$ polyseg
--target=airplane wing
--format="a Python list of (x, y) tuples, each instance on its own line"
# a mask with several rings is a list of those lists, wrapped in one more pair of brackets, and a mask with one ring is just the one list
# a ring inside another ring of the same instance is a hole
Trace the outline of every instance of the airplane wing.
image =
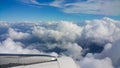
[(75, 63), (72, 59), (73, 58), (67, 57), (57, 57), (48, 55), (34, 54), (0, 54), (0, 68), (76, 68), (76, 64)]

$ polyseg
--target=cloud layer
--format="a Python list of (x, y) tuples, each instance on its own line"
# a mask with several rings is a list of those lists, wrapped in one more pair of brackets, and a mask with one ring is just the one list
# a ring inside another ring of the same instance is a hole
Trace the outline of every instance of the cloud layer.
[(52, 53), (52, 55), (63, 55), (72, 57), (81, 68), (119, 68), (120, 66), (120, 54), (119, 56), (120, 46), (119, 44), (120, 40), (120, 21), (115, 20), (105, 17), (103, 19), (97, 20), (99, 19), (90, 20), (86, 20), (85, 23), (87, 24), (80, 26), (82, 25), (73, 22), (63, 21), (58, 21), (43, 23), (10, 23), (1, 22), (0, 25), (0, 53), (38, 53)]
[(22, 0), (20, 0), (24, 3), (28, 3), (27, 4), (41, 7), (44, 6), (49, 6), (58, 8), (64, 12), (67, 13), (74, 13), (81, 14), (79, 13), (87, 14), (91, 14), (106, 15), (120, 15), (120, 7), (119, 9), (120, 4), (120, 0), (103, 0), (105, 1), (101, 0), (69, 0), (71, 1), (65, 0), (56, 0), (46, 3), (42, 3), (38, 1), (40, 0), (24, 0), (26, 1)]

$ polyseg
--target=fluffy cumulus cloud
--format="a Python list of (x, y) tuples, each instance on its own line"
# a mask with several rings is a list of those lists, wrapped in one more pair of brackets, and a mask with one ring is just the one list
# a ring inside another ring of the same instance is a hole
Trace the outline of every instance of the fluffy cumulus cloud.
[(101, 0), (52, 0), (54, 1), (50, 0), (52, 1), (46, 3), (42, 3), (37, 0), (20, 0), (24, 3), (26, 3), (30, 5), (38, 5), (36, 6), (41, 7), (45, 5), (45, 6), (49, 6), (58, 8), (62, 10), (63, 12), (68, 13), (76, 13), (80, 14), (78, 13), (93, 14), (108, 15), (120, 15), (120, 7), (119, 9), (120, 4), (120, 0), (103, 0), (105, 1)]
[(15, 24), (1, 23), (0, 26), (0, 53), (42, 53), (58, 55), (63, 55), (68, 56), (73, 58), (80, 67), (81, 68), (119, 68), (120, 66), (120, 54), (119, 56), (120, 46), (119, 44), (120, 40), (120, 21), (115, 20), (105, 17), (102, 19), (86, 20), (85, 22), (86, 24), (81, 26), (80, 24), (72, 22), (64, 21), (53, 22), (43, 23), (36, 23), (38, 24), (32, 23), (13, 23)]
[(9, 28), (8, 32), (8, 36), (12, 39), (19, 39), (17, 40), (22, 39), (24, 39), (30, 36), (29, 35), (28, 33), (18, 32), (11, 28)]
[(49, 44), (46, 46), (50, 49), (51, 49), (56, 47), (64, 50), (66, 51), (61, 52), (61, 54), (69, 56), (76, 59), (80, 59), (78, 58), (81, 57), (81, 53), (82, 49), (81, 46), (80, 46), (76, 43), (66, 42), (64, 42), (60, 44), (59, 43), (55, 44)]
[(105, 45), (105, 50), (104, 48), (103, 52), (98, 56), (104, 58), (105, 57), (109, 57), (112, 61), (113, 63), (117, 68), (120, 64), (120, 57), (119, 53), (120, 49), (119, 50), (120, 46), (119, 43), (120, 45), (120, 40), (118, 40), (112, 43), (109, 43)]
[(107, 41), (105, 42), (112, 42), (118, 40), (120, 38), (119, 31), (120, 33), (119, 21), (116, 21), (106, 17), (105, 16), (102, 20), (98, 20), (86, 21), (87, 24), (86, 25), (85, 27), (84, 25), (83, 36), (88, 39), (89, 38), (94, 38), (93, 41), (96, 42), (101, 42), (99, 43)]
[(34, 35), (39, 37), (40, 38), (47, 40), (47, 39), (51, 39), (51, 38), (57, 41), (61, 41), (59, 40), (64, 41), (69, 41), (67, 40), (72, 41), (73, 41), (78, 37), (81, 35), (82, 29), (82, 28), (77, 25), (72, 23), (73, 22), (60, 21), (62, 22), (52, 24), (55, 26), (54, 29), (50, 29), (43, 27), (39, 27), (41, 26), (34, 27), (32, 32)]
[(31, 50), (32, 49), (22, 48), (24, 47), (21, 47), (25, 45), (20, 42), (16, 42), (9, 38), (7, 39), (6, 40), (1, 42), (0, 45), (0, 53), (17, 53), (18, 55), (18, 53), (22, 54), (31, 53), (29, 54), (34, 53), (32, 54), (37, 53), (41, 53), (39, 51), (35, 49)]
[(91, 56), (83, 58), (80, 62), (80, 67), (83, 68), (114, 68), (112, 65), (112, 63), (110, 59), (108, 58), (101, 59), (97, 59)]

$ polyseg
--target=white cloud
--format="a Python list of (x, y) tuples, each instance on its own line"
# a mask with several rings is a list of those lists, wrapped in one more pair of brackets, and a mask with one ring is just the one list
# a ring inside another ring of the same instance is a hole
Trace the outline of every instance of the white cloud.
[(60, 2), (59, 0), (55, 0), (52, 4), (51, 2), (51, 6), (57, 7), (61, 8), (62, 6), (62, 10), (67, 13), (78, 13), (93, 14), (108, 15), (120, 15), (120, 7), (119, 9), (120, 4), (120, 0), (103, 0), (105, 1), (101, 0), (88, 0), (83, 2), (77, 1), (73, 3), (63, 3), (66, 1), (62, 1)]
[(24, 39), (30, 36), (28, 33), (18, 32), (11, 28), (10, 27), (8, 31), (8, 35), (11, 39), (15, 39), (19, 40), (20, 39)]
[(36, 5), (40, 7), (45, 6), (49, 6), (56, 7), (62, 10), (63, 12), (68, 13), (75, 13), (80, 14), (78, 13), (91, 14), (108, 15), (120, 15), (120, 6), (119, 8), (120, 4), (120, 0), (103, 0), (105, 1), (101, 0), (94, 0), (80, 1), (78, 0), (77, 2), (77, 0), (72, 3), (73, 2), (68, 3), (70, 2), (67, 2), (67, 0), (55, 0), (51, 2), (47, 3), (41, 3), (36, 0), (20, 0), (24, 3), (28, 3), (27, 4), (31, 5), (31, 4), (35, 6)]
[(91, 57), (87, 57), (83, 58), (80, 62), (80, 68), (114, 68), (112, 65), (112, 63), (110, 59), (109, 58), (99, 59), (95, 59), (92, 55)]
[(36, 0), (19, 0), (24, 3), (32, 6), (33, 5), (34, 6), (36, 6), (40, 7), (44, 5), (49, 5), (46, 3), (41, 3)]
[[(46, 42), (45, 46), (46, 45), (49, 51), (50, 48), (51, 49), (55, 49), (53, 48), (57, 47), (61, 49), (66, 50), (63, 54), (68, 55), (72, 57), (77, 58), (81, 56), (81, 54), (82, 48), (76, 43), (71, 43), (73, 42), (79, 37), (81, 36), (82, 28), (79, 26), (71, 22), (63, 21), (59, 22), (56, 23), (54, 22), (50, 24), (47, 24), (48, 27), (50, 27), (52, 25), (56, 26), (53, 28), (42, 27), (40, 26), (35, 26), (33, 29), (32, 34), (38, 38)], [(54, 41), (58, 41), (55, 43), (50, 43), (54, 40)]]
[(64, 0), (56, 0), (52, 2), (48, 5), (60, 8), (62, 8), (62, 4), (64, 3)]
[[(53, 52), (53, 55), (58, 55), (54, 52), (56, 52), (60, 55), (62, 54), (63, 55), (69, 56), (73, 58), (80, 64), (80, 68), (113, 68), (113, 66), (117, 68), (118, 67), (120, 67), (120, 54), (119, 56), (120, 48), (120, 26), (120, 21), (115, 20), (105, 17), (103, 19), (99, 19), (89, 20), (85, 21), (86, 24), (82, 26), (76, 24), (72, 22), (63, 21), (55, 22), (42, 23), (42, 24), (37, 23), (36, 25), (28, 23), (24, 24), (18, 24), (27, 27), (27, 29), (21, 28), (16, 27), (12, 28), (14, 25), (12, 24), (11, 26), (9, 23), (9, 26), (8, 33), (6, 29), (6, 34), (4, 35), (9, 35), (3, 39), (1, 39), (2, 35), (0, 35), (0, 53), (39, 53), (39, 51), (46, 52)], [(87, 53), (87, 55), (86, 57), (82, 56), (81, 55), (86, 52), (83, 52), (88, 49), (88, 52), (89, 52), (90, 47), (88, 46), (92, 45), (93, 42), (99, 45), (94, 45), (96, 46), (100, 45), (100, 46), (104, 47), (103, 51), (98, 54), (96, 51), (98, 50), (96, 49), (93, 56), (91, 52), (91, 55)], [(58, 52), (55, 49), (57, 46), (58, 50), (59, 51), (59, 49), (64, 50), (62, 51)], [(23, 29), (25, 32), (30, 31), (27, 33), (21, 32)], [(0, 28), (1, 30), (5, 28)], [(19, 31), (15, 30), (17, 29), (21, 31)], [(28, 37), (29, 35), (30, 37), (30, 38)], [(2, 27), (1, 25), (0, 27)], [(17, 42), (16, 40), (17, 38)], [(104, 44), (101, 44), (102, 43)], [(27, 48), (24, 48), (25, 47)]]
[(112, 61), (114, 65), (118, 67), (119, 65), (120, 67), (120, 53), (119, 55), (120, 49), (120, 40), (118, 40), (112, 43), (113, 44), (110, 43), (106, 45), (105, 44), (105, 49), (103, 51), (100, 55), (100, 57), (105, 58), (103, 57), (107, 57), (111, 58)]
[(24, 47), (21, 47), (25, 45), (20, 42), (14, 42), (12, 39), (8, 38), (6, 40), (1, 42), (0, 45), (0, 53), (11, 53), (24, 54), (31, 53), (29, 54), (40, 53), (38, 50), (35, 49), (31, 50), (33, 49), (22, 48)]
[(68, 50), (64, 53), (67, 55), (75, 59), (80, 59), (82, 52), (81, 54), (82, 49), (81, 46), (76, 43), (65, 43), (60, 46), (58, 47), (65, 49), (66, 49)]
[(33, 34), (34, 35), (39, 38), (43, 40), (47, 40), (46, 41), (52, 38), (57, 39), (55, 40), (59, 40), (61, 35), (60, 36), (60, 32), (52, 30), (47, 29), (42, 27), (34, 27), (32, 32)]
[(75, 59), (80, 59), (82, 52), (81, 54), (82, 49), (81, 46), (80, 46), (76, 43), (66, 42), (64, 42), (60, 44), (59, 43), (53, 44), (49, 44), (45, 45), (49, 48), (47, 49), (51, 49), (57, 47), (66, 51), (62, 52), (62, 54), (69, 56)]
[(29, 4), (38, 4), (40, 3), (35, 0), (21, 0), (21, 2)]
[(100, 20), (96, 20), (86, 21), (86, 25), (83, 27), (83, 31), (82, 34), (83, 32), (83, 37), (87, 39), (91, 39), (92, 41), (100, 43), (99, 42), (101, 43), (106, 41), (111, 42), (112, 42), (120, 38), (120, 34), (119, 36), (120, 31), (120, 27), (118, 26), (120, 21), (116, 21), (106, 17), (104, 17), (104, 18)]
[(77, 37), (81, 36), (82, 28), (75, 24), (70, 22), (64, 21), (62, 21), (58, 23), (51, 23), (55, 25), (53, 26), (57, 26), (53, 29), (49, 29), (42, 27), (36, 26), (38, 27), (34, 27), (32, 33), (36, 36), (43, 39), (44, 40), (46, 40), (50, 38), (55, 39), (57, 41), (61, 41), (59, 40), (64, 41), (74, 41)]
[(0, 21), (0, 27), (9, 27), (10, 26), (7, 21)]

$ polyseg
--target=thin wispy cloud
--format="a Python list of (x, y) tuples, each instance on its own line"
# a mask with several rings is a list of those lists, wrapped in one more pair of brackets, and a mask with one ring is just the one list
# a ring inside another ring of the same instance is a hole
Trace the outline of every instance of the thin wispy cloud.
[(101, 0), (90, 0), (83, 2), (79, 2), (73, 3), (63, 4), (65, 5), (63, 9), (64, 12), (69, 13), (78, 13), (93, 14), (108, 15), (120, 15), (120, 6), (119, 8), (120, 4), (120, 0), (112, 0), (114, 1), (110, 0), (103, 0), (105, 1)]
[(46, 3), (41, 3), (36, 0), (20, 0), (20, 2), (30, 5), (34, 5), (35, 7), (35, 5), (40, 6), (38, 7), (45, 5), (49, 5)]
[(62, 10), (63, 12), (68, 13), (72, 13), (81, 14), (79, 13), (87, 14), (91, 14), (106, 15), (111, 15), (115, 16), (116, 15), (120, 15), (120, 0), (103, 0), (105, 1), (101, 0), (94, 0), (80, 1), (77, 0), (73, 2), (69, 2), (66, 0), (55, 0), (51, 2), (47, 3), (41, 3), (36, 0), (23, 0), (21, 1), (28, 4), (32, 4), (42, 6), (48, 6), (55, 7)]

